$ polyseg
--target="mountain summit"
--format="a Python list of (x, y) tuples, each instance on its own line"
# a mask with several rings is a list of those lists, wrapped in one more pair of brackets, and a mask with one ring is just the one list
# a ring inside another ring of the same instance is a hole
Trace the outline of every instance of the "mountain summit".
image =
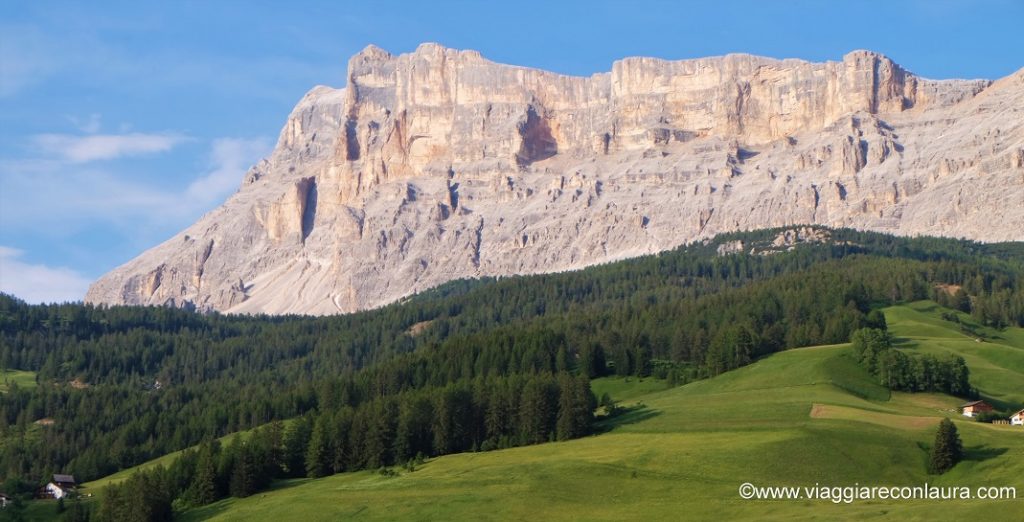
[(815, 63), (740, 55), (677, 61), (632, 57), (614, 63), (611, 72), (581, 78), (490, 62), (478, 53), (424, 43), (411, 54), (394, 55), (371, 45), (350, 59), (346, 88), (316, 87), (304, 96), (289, 116), (273, 153), (249, 170), (238, 192), (186, 230), (99, 279), (85, 297), (91, 303), (168, 305), (229, 312), (329, 314), (376, 307), (456, 278), (560, 271), (668, 249), (725, 231), (805, 224), (851, 227), (908, 235), (927, 234), (987, 240), (1024, 240), (1024, 70), (1000, 80), (923, 80), (880, 54), (855, 50), (837, 62)]

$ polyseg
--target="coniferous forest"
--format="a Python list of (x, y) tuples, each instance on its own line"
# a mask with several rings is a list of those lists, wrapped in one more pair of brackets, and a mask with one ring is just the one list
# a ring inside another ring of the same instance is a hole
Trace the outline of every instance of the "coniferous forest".
[[(845, 230), (831, 231), (831, 241), (769, 254), (717, 254), (718, 245), (738, 239), (750, 245), (769, 244), (778, 230), (723, 235), (713, 242), (570, 273), (454, 282), (378, 310), (333, 317), (287, 317), (204, 315), (168, 308), (31, 305), (0, 295), (0, 369), (36, 372), (36, 387), (8, 385), (0, 400), (0, 474), (11, 490), (35, 488), (52, 473), (71, 473), (84, 482), (177, 450), (199, 445), (170, 467), (135, 477), (145, 491), (166, 491), (166, 498), (153, 498), (149, 519), (160, 519), (173, 500), (201, 505), (227, 495), (248, 496), (280, 477), (321, 476), (342, 471), (416, 465), (417, 460), (456, 452), (479, 451), (579, 437), (590, 433), (595, 403), (588, 380), (602, 375), (657, 376), (679, 384), (729, 371), (773, 352), (807, 345), (859, 342), (862, 361), (895, 389), (937, 389), (968, 394), (954, 361), (912, 361), (875, 334), (883, 329), (877, 307), (927, 298), (972, 314), (978, 322), (995, 327), (1024, 324), (1023, 245), (987, 245), (950, 239), (904, 238)], [(247, 439), (220, 446), (214, 438), (259, 427)], [(917, 366), (935, 367), (945, 377), (918, 381)], [(116, 488), (111, 488), (103, 511), (122, 509)]]

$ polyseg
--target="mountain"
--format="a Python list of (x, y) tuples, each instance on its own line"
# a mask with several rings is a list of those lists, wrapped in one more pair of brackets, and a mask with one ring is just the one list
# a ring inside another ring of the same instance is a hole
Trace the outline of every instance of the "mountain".
[(562, 271), (663, 250), (728, 231), (806, 224), (850, 227), (906, 235), (930, 234), (996, 241), (1024, 238), (1024, 69), (1002, 80), (929, 80), (915, 76), (884, 56), (866, 51), (850, 52), (839, 62), (814, 63), (739, 55), (678, 61), (631, 57), (614, 63), (611, 72), (578, 78), (487, 61), (476, 53), (423, 44), (412, 53), (395, 56), (372, 45), (350, 59), (346, 88), (316, 87), (301, 100), (287, 120), (274, 152), (249, 170), (238, 193), (183, 232), (101, 278), (88, 290), (87, 303), (158, 304), (225, 312), (330, 314), (377, 307), (457, 278)]

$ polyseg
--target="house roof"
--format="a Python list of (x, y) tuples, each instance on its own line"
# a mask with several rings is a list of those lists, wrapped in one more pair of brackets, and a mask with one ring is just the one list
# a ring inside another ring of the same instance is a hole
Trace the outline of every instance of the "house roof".
[(1013, 414), (1011, 414), (1011, 417), (1021, 415), (1019, 416), (1024, 416), (1024, 409), (1021, 410)]
[(73, 484), (76, 482), (73, 475), (57, 474), (53, 474), (53, 482), (58, 483), (69, 483)]
[(981, 400), (976, 400), (978, 401), (974, 401), (963, 404), (961, 407), (962, 408), (983, 404), (987, 404), (985, 401)]

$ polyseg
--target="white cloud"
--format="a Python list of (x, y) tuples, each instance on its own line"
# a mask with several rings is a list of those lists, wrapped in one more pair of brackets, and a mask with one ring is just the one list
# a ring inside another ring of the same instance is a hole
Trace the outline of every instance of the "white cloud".
[(270, 153), (271, 146), (268, 140), (264, 138), (250, 139), (222, 138), (214, 141), (212, 145), (211, 158), (211, 170), (201, 177), (193, 181), (186, 190), (186, 196), (190, 201), (207, 202), (219, 201), (237, 189), (246, 170), (258, 160)]
[(190, 183), (177, 189), (153, 182), (147, 182), (135, 172), (119, 171), (116, 164), (80, 164), (61, 159), (44, 158), (0, 161), (0, 222), (8, 229), (53, 230), (65, 235), (99, 222), (109, 223), (147, 244), (152, 244), (164, 237), (143, 237), (154, 229), (183, 228), (231, 194), (239, 187), (247, 168), (266, 155), (272, 148), (267, 138), (248, 139), (222, 138), (211, 142), (208, 168), (193, 175)]
[(80, 136), (64, 134), (46, 134), (36, 135), (32, 141), (44, 152), (57, 155), (66, 160), (75, 163), (114, 159), (122, 157), (165, 152), (188, 138), (174, 134), (154, 134), (132, 133), (119, 135), (94, 135)]
[(22, 251), (10, 247), (0, 246), (0, 291), (14, 295), (30, 303), (43, 303), (77, 301), (82, 300), (88, 288), (90, 281), (77, 272), (68, 268), (26, 263), (20, 260), (23, 255)]

